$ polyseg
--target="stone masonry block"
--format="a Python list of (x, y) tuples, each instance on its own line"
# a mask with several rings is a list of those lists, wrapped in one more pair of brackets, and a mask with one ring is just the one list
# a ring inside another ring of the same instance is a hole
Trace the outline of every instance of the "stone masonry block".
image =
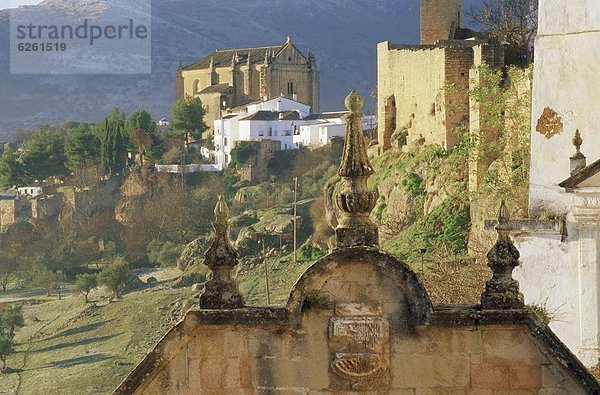
[(463, 368), (469, 364), (469, 358), (468, 354), (392, 354), (391, 361), (392, 387), (401, 387), (432, 388), (441, 387), (465, 387), (469, 384), (470, 378), (469, 369)]
[(196, 359), (204, 357), (222, 357), (225, 351), (224, 346), (225, 346), (223, 332), (211, 330), (209, 331), (201, 331), (188, 345), (188, 358), (192, 359)]
[(539, 390), (542, 386), (542, 374), (540, 365), (516, 365), (514, 366), (510, 366), (510, 387), (513, 389), (518, 389)]
[(501, 389), (508, 388), (508, 384), (510, 377), (510, 370), (508, 366), (501, 366), (481, 364), (477, 365), (472, 365), (471, 372), (471, 384), (474, 389), (480, 388), (481, 389)]
[(522, 330), (502, 330), (498, 327), (493, 330), (483, 330), (483, 362), (487, 364), (499, 365), (516, 363), (521, 364), (532, 365), (541, 364), (545, 359), (529, 338), (526, 331)]

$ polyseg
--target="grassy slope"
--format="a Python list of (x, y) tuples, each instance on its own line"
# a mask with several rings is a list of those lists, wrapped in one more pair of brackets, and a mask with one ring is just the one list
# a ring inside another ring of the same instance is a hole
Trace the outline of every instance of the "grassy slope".
[(10, 357), (8, 363), (10, 367), (21, 372), (0, 375), (0, 394), (109, 394), (172, 325), (171, 316), (177, 302), (192, 295), (188, 289), (166, 290), (156, 287), (125, 295), (123, 299), (95, 308), (85, 304), (78, 295), (69, 296), (62, 300), (55, 300), (25, 305), (26, 326), (17, 332), (17, 352)]
[[(301, 246), (298, 251), (296, 264), (293, 263), (292, 254), (280, 257), (276, 256), (267, 258), (267, 264), (269, 276), (269, 284), (271, 305), (282, 305), (286, 303), (288, 297), (292, 287), (306, 269), (317, 259), (323, 255), (317, 252), (312, 252), (309, 247)], [(261, 262), (252, 265), (239, 272), (238, 279), (241, 293), (244, 295), (247, 305), (262, 306), (266, 305), (266, 291), (264, 271), (264, 264)]]
[[(133, 367), (173, 324), (171, 317), (174, 303), (191, 295), (189, 290), (162, 290), (157, 286), (146, 290), (125, 295), (124, 299), (98, 308), (90, 308), (83, 303), (82, 298), (72, 296), (60, 301), (54, 300), (25, 307), (27, 326), (17, 333), (18, 352), (9, 359), (9, 367), (23, 370), (17, 374), (0, 375), (0, 394), (14, 394), (17, 388), (19, 394), (39, 393), (50, 394), (110, 393)], [(426, 263), (426, 273), (422, 279), (435, 302), (475, 302), (487, 273), (482, 267), (452, 267), (440, 271), (433, 259)], [(303, 245), (298, 252), (298, 264), (293, 264), (291, 255), (268, 257), (271, 305), (281, 305), (285, 303), (293, 285), (301, 275), (321, 254)], [(373, 160), (377, 171), (370, 182), (371, 188), (390, 177), (399, 183), (416, 164), (436, 154), (430, 151), (416, 157), (380, 157)], [(237, 276), (241, 290), (248, 304), (257, 306), (266, 305), (264, 272), (262, 260), (241, 268)], [(289, 207), (277, 207), (258, 211), (259, 222), (252, 226), (259, 231), (276, 219), (277, 215), (289, 213)], [(312, 225), (309, 219), (308, 210), (312, 200), (299, 202), (299, 211), (304, 219), (300, 239), (305, 240), (311, 233)], [(383, 243), (383, 249), (393, 252), (403, 243), (400, 236)], [(410, 262), (415, 270), (419, 271), (418, 262)]]

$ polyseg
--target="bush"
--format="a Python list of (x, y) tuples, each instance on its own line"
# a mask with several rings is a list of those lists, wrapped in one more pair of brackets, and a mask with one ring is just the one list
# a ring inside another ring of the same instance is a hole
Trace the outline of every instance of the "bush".
[(0, 309), (0, 335), (4, 335), (8, 336), (12, 339), (14, 337), (16, 328), (23, 327), (25, 323), (23, 315), (21, 306), (17, 305), (13, 305), (11, 306), (7, 306)]
[(412, 197), (419, 196), (424, 196), (426, 191), (425, 190), (424, 182), (422, 178), (418, 174), (414, 173), (411, 173), (405, 177), (402, 181), (402, 185), (408, 194), (409, 193)]
[(99, 284), (104, 286), (110, 290), (115, 298), (121, 298), (122, 291), (124, 288), (128, 279), (129, 269), (129, 265), (123, 257), (118, 256), (118, 257), (113, 258), (112, 262), (104, 268), (97, 278)]
[(148, 256), (150, 263), (164, 267), (173, 267), (177, 265), (177, 262), (183, 251), (184, 247), (169, 241), (164, 242), (154, 240), (147, 246)]
[(92, 274), (81, 274), (76, 276), (76, 281), (74, 291), (81, 293), (84, 297), (86, 303), (88, 303), (88, 295), (92, 289), (96, 288), (97, 284), (97, 279), (96, 275)]
[(231, 164), (236, 167), (241, 165), (248, 164), (249, 160), (257, 155), (258, 152), (254, 144), (255, 143), (242, 141), (237, 144), (231, 151)]
[(6, 362), (8, 357), (14, 350), (13, 343), (13, 339), (10, 337), (6, 335), (0, 335), (0, 359), (2, 362), (2, 371), (6, 371)]

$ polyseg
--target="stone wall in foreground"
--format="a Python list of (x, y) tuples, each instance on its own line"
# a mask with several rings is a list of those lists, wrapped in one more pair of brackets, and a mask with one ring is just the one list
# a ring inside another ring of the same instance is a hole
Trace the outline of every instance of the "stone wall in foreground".
[[(584, 394), (589, 392), (564, 362), (572, 357), (556, 354), (565, 347), (524, 310), (500, 311), (484, 311), (457, 307), (432, 311), (412, 273), (393, 266), (394, 259), (382, 253), (372, 253), (373, 262), (337, 260), (344, 253), (334, 254), (315, 264), (300, 280), (286, 308), (244, 308), (236, 310), (190, 310), (184, 320), (172, 330), (120, 388), (121, 393), (152, 394), (315, 394), (340, 393), (433, 394)], [(549, 341), (561, 346), (548, 347)]]

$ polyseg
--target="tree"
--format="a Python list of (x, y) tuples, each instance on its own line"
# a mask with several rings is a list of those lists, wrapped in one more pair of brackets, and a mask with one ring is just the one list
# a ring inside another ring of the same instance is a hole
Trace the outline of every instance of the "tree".
[(25, 171), (25, 181), (30, 182), (34, 180), (43, 180), (51, 176), (65, 175), (69, 174), (66, 164), (67, 158), (65, 152), (65, 138), (60, 134), (47, 129), (38, 129), (26, 143), (22, 159)]
[(81, 166), (85, 164), (95, 164), (98, 162), (100, 153), (100, 140), (93, 131), (93, 127), (89, 124), (81, 123), (73, 130), (67, 138), (65, 144), (65, 152), (67, 159), (66, 165), (70, 170), (74, 172), (78, 171)]
[(138, 128), (131, 131), (131, 140), (137, 151), (140, 159), (140, 167), (142, 167), (144, 163), (144, 158), (148, 149), (152, 146), (153, 142), (152, 134), (144, 129)]
[(187, 148), (189, 142), (188, 137), (188, 133), (192, 133), (193, 136), (200, 139), (202, 134), (207, 128), (207, 126), (203, 120), (205, 114), (205, 110), (199, 98), (187, 96), (186, 97), (177, 101), (172, 110), (172, 127), (176, 130), (181, 131)]
[(16, 260), (7, 253), (2, 252), (0, 255), (0, 285), (2, 292), (6, 292), (7, 287), (10, 280), (16, 271)]
[(248, 161), (257, 155), (258, 151), (254, 142), (242, 141), (235, 146), (231, 152), (231, 164), (236, 167), (241, 165), (248, 164)]
[(0, 159), (0, 186), (4, 188), (9, 188), (13, 186), (19, 186), (24, 184), (24, 179), (25, 173), (23, 164), (10, 147), (6, 147)]
[(88, 296), (91, 290), (97, 287), (97, 279), (96, 275), (92, 274), (81, 274), (76, 276), (76, 281), (74, 289), (77, 292), (81, 293), (84, 297), (86, 303), (88, 303)]
[(65, 136), (47, 129), (40, 129), (34, 133), (25, 145), (25, 149), (22, 158), (26, 174), (25, 180), (30, 182), (34, 180), (43, 180), (51, 176), (66, 175), (70, 173), (65, 164), (67, 160), (65, 152)]
[(131, 136), (132, 132), (137, 129), (142, 129), (152, 134), (156, 134), (157, 129), (156, 124), (152, 119), (151, 114), (147, 111), (143, 109), (138, 109), (140, 110), (135, 111), (129, 115), (125, 122), (125, 129), (128, 136)]
[(129, 272), (129, 266), (123, 257), (118, 256), (114, 258), (110, 264), (106, 266), (98, 276), (97, 280), (99, 284), (104, 286), (110, 290), (115, 298), (120, 299), (121, 295), (126, 283)]
[(157, 126), (149, 112), (143, 109), (141, 109), (132, 113), (127, 119), (125, 123), (125, 133), (135, 148), (139, 149), (134, 140), (134, 131), (141, 129), (147, 133), (150, 141), (145, 144), (144, 153), (144, 157), (148, 158), (157, 159), (161, 157), (163, 152), (162, 149), (162, 143), (157, 134)]
[(14, 352), (13, 339), (6, 335), (0, 335), (0, 359), (2, 362), (2, 371), (6, 370), (7, 366), (6, 362), (9, 355)]
[(537, 31), (538, 17), (538, 0), (482, 0), (482, 4), (479, 7), (471, 9), (470, 15), (475, 23), (483, 26), (487, 34), (498, 41), (516, 47), (521, 58), (521, 62), (524, 67), (531, 62), (532, 46)]
[(23, 327), (25, 324), (24, 316), (23, 315), (21, 306), (17, 305), (10, 305), (0, 309), (0, 335), (8, 335), (11, 339), (14, 338), (16, 328)]
[(102, 120), (96, 129), (96, 134), (99, 138), (101, 143), (100, 156), (100, 161), (103, 171), (111, 175), (117, 174), (125, 168), (127, 161), (127, 140), (124, 134), (125, 115), (115, 107), (110, 115)]
[(38, 269), (34, 276), (34, 284), (43, 288), (47, 290), (47, 296), (51, 296), (52, 292), (57, 292), (60, 300), (61, 296), (60, 288), (64, 280), (63, 274), (58, 272), (54, 272), (44, 267)]

